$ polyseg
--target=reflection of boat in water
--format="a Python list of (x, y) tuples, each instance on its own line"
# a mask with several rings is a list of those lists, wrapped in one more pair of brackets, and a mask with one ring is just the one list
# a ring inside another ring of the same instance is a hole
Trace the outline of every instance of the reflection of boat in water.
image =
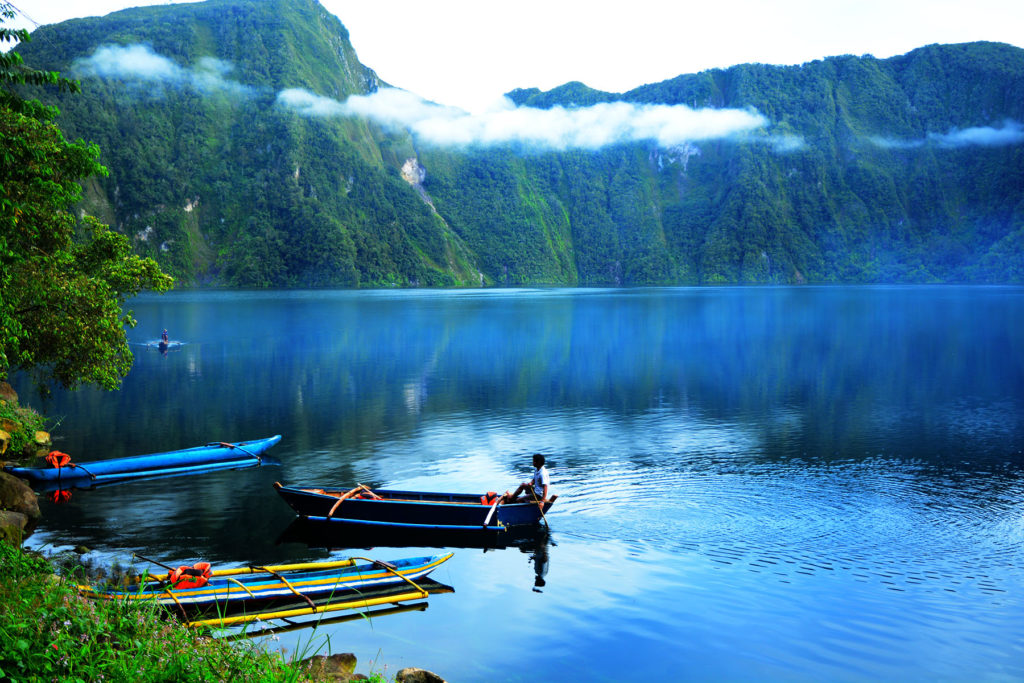
[[(263, 628), (247, 628), (240, 632), (221, 637), (225, 640), (256, 638), (300, 630), (313, 627), (317, 628), (352, 621), (363, 621), (394, 614), (417, 611), (425, 611), (429, 605), (425, 598), (423, 601), (398, 603), (393, 606), (376, 609), (367, 609), (331, 617), (318, 613), (311, 614), (312, 619), (297, 621), (286, 619), (283, 626), (270, 626)], [(416, 582), (429, 595), (455, 592), (455, 588), (428, 578)], [(362, 593), (368, 597), (379, 598), (394, 594), (403, 589), (397, 588), (387, 592), (382, 590)], [(327, 600), (313, 601), (318, 604), (327, 604)]]
[(167, 341), (157, 340), (156, 341), (148, 342), (144, 345), (151, 347), (156, 348), (162, 351), (179, 349), (186, 344), (185, 342), (174, 340)]
[(299, 517), (295, 519), (278, 537), (277, 543), (301, 543), (313, 548), (327, 548), (331, 549), (387, 547), (504, 549), (513, 547), (528, 550), (548, 542), (549, 531), (541, 526), (511, 527), (503, 530), (495, 527), (466, 529), (409, 528), (374, 526), (370, 527), (359, 524), (349, 524), (339, 520), (325, 521)]

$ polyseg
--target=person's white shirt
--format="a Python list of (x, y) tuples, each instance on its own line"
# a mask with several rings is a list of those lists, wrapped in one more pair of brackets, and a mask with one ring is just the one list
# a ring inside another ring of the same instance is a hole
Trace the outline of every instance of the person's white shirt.
[(540, 468), (535, 470), (533, 478), (533, 485), (535, 493), (537, 497), (543, 499), (544, 495), (544, 488), (551, 485), (550, 484), (549, 474), (545, 466), (541, 466)]

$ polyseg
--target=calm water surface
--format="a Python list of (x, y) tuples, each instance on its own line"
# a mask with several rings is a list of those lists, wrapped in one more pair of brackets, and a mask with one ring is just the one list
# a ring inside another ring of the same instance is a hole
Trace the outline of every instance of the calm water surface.
[[(273, 452), (282, 466), (81, 490), (65, 505), (44, 504), (44, 521), (34, 545), (88, 545), (98, 559), (125, 559), (134, 551), (175, 564), (205, 559), (226, 565), (367, 553), (385, 559), (436, 552), (429, 547), (326, 551), (309, 545), (290, 527), (294, 514), (272, 491), (272, 481), (476, 491), (506, 490), (528, 476), (531, 453), (546, 452), (559, 500), (549, 516), (551, 531), (505, 549), (465, 548), (432, 576), (456, 591), (430, 597), (428, 609), (284, 634), (267, 644), (293, 651), (312, 643), (358, 654), (361, 671), (415, 665), (439, 672), (450, 680), (1024, 680), (1024, 288), (811, 288), (340, 292), (187, 292), (134, 300), (136, 364), (120, 392), (59, 394), (49, 405), (59, 446), (80, 461), (282, 434)], [(165, 328), (185, 346), (165, 355), (144, 346)]]

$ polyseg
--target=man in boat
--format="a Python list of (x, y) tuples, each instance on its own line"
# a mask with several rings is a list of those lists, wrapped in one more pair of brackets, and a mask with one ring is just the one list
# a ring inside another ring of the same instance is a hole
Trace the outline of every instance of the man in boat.
[(161, 342), (166, 346), (169, 342), (169, 337), (167, 329), (164, 329), (161, 335)]
[(537, 452), (533, 457), (534, 474), (532, 480), (521, 483), (513, 494), (505, 493), (502, 499), (502, 503), (517, 502), (538, 502), (542, 503), (547, 501), (550, 481), (548, 472), (545, 466), (545, 457)]

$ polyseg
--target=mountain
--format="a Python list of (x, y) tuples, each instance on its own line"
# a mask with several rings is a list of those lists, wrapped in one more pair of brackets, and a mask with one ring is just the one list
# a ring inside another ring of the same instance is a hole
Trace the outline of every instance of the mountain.
[[(507, 95), (524, 112), (569, 115), (586, 107), (628, 107), (644, 113), (669, 105), (761, 116), (766, 126), (746, 136), (726, 135), (685, 141), (613, 140), (593, 147), (473, 142), (456, 146), (431, 143), (423, 134), (381, 118), (357, 116), (346, 105), (393, 91), (356, 58), (343, 24), (313, 0), (208, 0), (202, 3), (138, 8), (41, 28), (19, 49), (28, 64), (80, 77), (84, 94), (52, 97), (67, 135), (98, 143), (110, 177), (89, 181), (84, 209), (134, 238), (138, 252), (155, 258), (184, 283), (244, 286), (441, 286), (543, 284), (577, 285), (844, 282), (1024, 282), (1024, 50), (1001, 44), (931, 45), (891, 59), (841, 56), (794, 66), (743, 65), (691, 74), (621, 93), (604, 93), (573, 82), (552, 90), (520, 89)], [(407, 104), (391, 113), (400, 119), (411, 114)]]

